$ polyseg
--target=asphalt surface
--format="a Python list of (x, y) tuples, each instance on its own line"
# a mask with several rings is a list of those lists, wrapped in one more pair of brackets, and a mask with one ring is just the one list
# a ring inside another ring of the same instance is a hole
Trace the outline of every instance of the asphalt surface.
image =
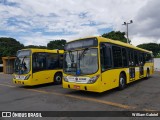
[[(48, 84), (31, 87), (27, 87), (16, 85), (12, 83), (12, 75), (7, 75), (0, 73), (0, 111), (160, 111), (160, 72), (157, 72), (148, 79), (144, 79), (140, 80), (128, 85), (126, 89), (120, 91), (117, 89), (115, 89), (101, 93), (97, 93), (67, 89), (63, 89), (61, 85)], [(145, 120), (147, 119), (158, 120), (160, 117), (151, 117), (153, 118), (143, 117), (139, 118), (135, 117), (128, 118), (123, 116), (122, 120), (135, 120), (140, 119)], [(70, 120), (75, 119), (80, 120), (85, 118), (75, 117), (77, 118), (69, 117), (55, 117), (54, 119), (61, 120)], [(101, 119), (107, 120), (103, 117), (100, 118), (96, 117), (89, 118), (88, 116), (87, 120), (96, 119), (94, 120)], [(117, 117), (112, 117), (111, 120), (120, 119)], [(0, 120), (8, 119), (10, 118), (0, 118)], [(20, 117), (15, 119), (21, 119)], [(54, 118), (46, 118), (48, 119), (52, 119)], [(30, 119), (35, 119), (34, 117)], [(39, 119), (41, 118), (36, 118)]]

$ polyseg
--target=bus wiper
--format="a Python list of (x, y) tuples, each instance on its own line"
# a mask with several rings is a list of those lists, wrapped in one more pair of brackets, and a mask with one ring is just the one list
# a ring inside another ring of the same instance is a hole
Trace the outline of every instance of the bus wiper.
[(84, 57), (86, 50), (87, 52), (88, 48), (86, 48), (81, 52), (83, 53), (79, 54), (79, 58), (77, 59), (81, 60), (82, 58), (83, 55)]
[(23, 74), (24, 71), (27, 70), (26, 64), (24, 60), (25, 60), (26, 56), (25, 56), (21, 59), (23, 60), (19, 62), (18, 67), (19, 69), (18, 70), (19, 74)]
[(85, 53), (88, 49), (89, 48), (85, 48), (82, 52), (82, 53), (78, 55), (78, 57), (77, 68), (76, 75), (80, 75), (81, 73), (80, 65), (80, 61), (85, 54)]
[(16, 57), (15, 61), (14, 65), (15, 63), (14, 71), (17, 71), (17, 69), (19, 73), (20, 60), (19, 57)]
[(71, 51), (69, 51), (69, 56), (72, 63), (74, 63), (74, 60), (73, 55)]
[(24, 56), (22, 61), (22, 65), (23, 69), (22, 67), (23, 70), (27, 70), (26, 64), (24, 60), (26, 60), (24, 59), (28, 57), (26, 56)]

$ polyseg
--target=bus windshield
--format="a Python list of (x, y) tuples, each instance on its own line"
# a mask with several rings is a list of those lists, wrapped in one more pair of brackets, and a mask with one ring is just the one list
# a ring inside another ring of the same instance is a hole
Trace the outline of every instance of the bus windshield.
[(21, 50), (23, 51), (18, 51), (17, 53), (17, 57), (15, 61), (15, 65), (14, 70), (16, 71), (13, 71), (17, 74), (25, 74), (29, 73), (30, 69), (30, 59), (31, 61), (30, 56), (31, 52), (28, 50), (23, 50), (25, 51)]
[(65, 56), (64, 61), (64, 72), (69, 74), (76, 75), (80, 75), (91, 74), (95, 73), (98, 69), (98, 61), (97, 50), (96, 48), (92, 48), (90, 49), (77, 50), (73, 51), (67, 51), (64, 56)]

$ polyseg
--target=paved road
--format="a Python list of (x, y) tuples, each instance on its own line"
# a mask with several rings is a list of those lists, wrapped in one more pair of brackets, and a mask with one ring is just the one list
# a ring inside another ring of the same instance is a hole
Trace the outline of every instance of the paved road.
[[(80, 91), (76, 91), (68, 89), (62, 89), (61, 85), (56, 85), (50, 84), (33, 87), (28, 87), (18, 86), (12, 83), (12, 76), (8, 75), (0, 74), (0, 111), (160, 111), (160, 73), (156, 73), (148, 80), (144, 79), (136, 82), (129, 85), (125, 90), (119, 91), (115, 89), (102, 93), (96, 93)], [(68, 120), (73, 119), (69, 117), (65, 117), (61, 118), (55, 118), (57, 119)], [(135, 120), (135, 118), (130, 118), (131, 120)], [(150, 118), (154, 120), (159, 118)], [(82, 118), (75, 118), (79, 120)], [(122, 118), (126, 120), (128, 118)], [(146, 119), (145, 117), (140, 119)], [(103, 119), (107, 120), (104, 117)], [(96, 119), (98, 118), (93, 118)]]

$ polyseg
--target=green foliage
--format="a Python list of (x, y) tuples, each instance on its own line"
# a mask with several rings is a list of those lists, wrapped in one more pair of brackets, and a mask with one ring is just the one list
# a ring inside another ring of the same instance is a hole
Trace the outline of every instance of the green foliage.
[(62, 40), (55, 40), (51, 41), (47, 44), (47, 48), (50, 49), (62, 49), (63, 51), (64, 47), (65, 43), (66, 45), (66, 40), (60, 39)]
[[(12, 38), (0, 38), (0, 58), (6, 56), (16, 56), (16, 52), (19, 50), (24, 48), (24, 45)], [(0, 62), (1, 63), (2, 63), (1, 59)]]
[(12, 38), (0, 38), (0, 52), (2, 56), (15, 56), (17, 51), (24, 48), (24, 45)]
[(46, 46), (42, 46), (30, 45), (24, 47), (24, 45), (17, 41), (13, 38), (0, 38), (0, 65), (2, 62), (1, 57), (12, 56), (16, 56), (16, 52), (21, 49), (33, 48), (44, 49), (64, 49), (64, 45), (66, 44), (66, 40), (57, 40), (51, 41), (47, 44), (47, 48)]
[(27, 49), (30, 48), (34, 48), (37, 49), (35, 48), (40, 49), (47, 49), (47, 47), (45, 46), (39, 46), (33, 45), (29, 45), (24, 47)]
[(119, 41), (127, 43), (127, 38), (125, 38), (124, 34), (125, 36), (125, 32), (116, 31), (112, 31), (108, 33), (105, 33), (101, 36), (107, 38), (114, 40), (119, 40)]
[(136, 46), (139, 47), (153, 52), (153, 55), (156, 57), (160, 57), (160, 44), (154, 43), (144, 43), (146, 44), (141, 44)]

